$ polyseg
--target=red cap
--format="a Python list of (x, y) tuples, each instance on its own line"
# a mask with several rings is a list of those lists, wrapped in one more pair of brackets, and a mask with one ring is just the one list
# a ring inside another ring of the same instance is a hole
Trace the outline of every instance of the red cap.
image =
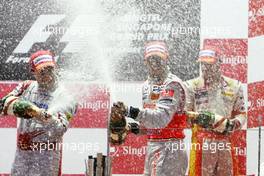
[(35, 72), (36, 71), (43, 69), (45, 67), (49, 66), (56, 67), (56, 63), (54, 59), (53, 54), (49, 51), (41, 50), (36, 52), (31, 55), (29, 63), (31, 67), (31, 71)]
[(159, 41), (151, 41), (153, 42), (148, 42), (145, 46), (144, 58), (146, 59), (147, 58), (150, 56), (157, 55), (161, 57), (163, 59), (168, 59), (169, 53), (168, 55), (168, 50), (166, 45), (165, 42)]

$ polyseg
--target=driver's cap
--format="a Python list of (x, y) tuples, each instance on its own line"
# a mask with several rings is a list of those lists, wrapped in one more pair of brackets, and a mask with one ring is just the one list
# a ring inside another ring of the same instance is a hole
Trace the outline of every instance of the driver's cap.
[(216, 56), (216, 52), (212, 50), (201, 50), (199, 53), (199, 55), (198, 62), (202, 62), (210, 64), (214, 64), (218, 61), (218, 57)]
[(31, 71), (35, 72), (40, 70), (48, 66), (55, 67), (56, 67), (56, 63), (52, 53), (49, 51), (43, 50), (41, 50), (36, 52), (31, 55), (29, 63), (31, 68)]
[(161, 41), (152, 41), (150, 42), (149, 42), (145, 44), (144, 59), (146, 59), (151, 56), (159, 56), (163, 59), (168, 59), (169, 53), (168, 55), (168, 50), (166, 45), (165, 42)]

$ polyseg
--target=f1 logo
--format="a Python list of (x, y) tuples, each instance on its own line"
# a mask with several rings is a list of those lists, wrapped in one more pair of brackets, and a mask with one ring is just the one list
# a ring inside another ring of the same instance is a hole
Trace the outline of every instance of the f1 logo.
[(28, 53), (29, 49), (30, 50), (34, 43), (43, 42), (45, 42), (52, 33), (52, 32), (44, 30), (48, 25), (54, 25), (61, 21), (65, 16), (66, 15), (40, 15), (33, 25), (24, 37), (20, 42), (16, 48), (15, 47), (14, 53)]

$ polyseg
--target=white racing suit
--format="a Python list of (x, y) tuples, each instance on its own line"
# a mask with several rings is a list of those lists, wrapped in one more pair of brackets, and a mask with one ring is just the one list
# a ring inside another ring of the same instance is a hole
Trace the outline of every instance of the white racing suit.
[[(192, 147), (190, 159), (190, 165), (189, 176), (225, 176), (240, 175), (237, 171), (234, 158), (234, 152), (230, 138), (233, 131), (227, 131), (224, 133), (218, 131), (217, 128), (205, 129), (193, 124), (192, 131)], [(218, 87), (214, 89), (210, 89), (206, 86), (202, 77), (196, 78), (185, 82), (188, 91), (187, 106), (187, 110), (194, 111), (208, 111), (226, 118), (234, 122), (239, 122), (237, 130), (241, 128), (245, 124), (246, 118), (246, 113), (244, 103), (244, 99), (242, 86), (240, 82), (236, 80), (222, 76), (221, 81)]]
[[(35, 119), (25, 119), (21, 118), (18, 129), (17, 148), (14, 162), (12, 167), (11, 176), (57, 176), (61, 174), (61, 156), (62, 148), (61, 144), (63, 135), (66, 131), (69, 125), (69, 120), (75, 112), (76, 108), (74, 101), (71, 105), (62, 106), (64, 102), (58, 102), (62, 105), (52, 112), (53, 118), (52, 122), (46, 123), (42, 122)], [(41, 90), (38, 87), (38, 83), (35, 81), (24, 81), (17, 86), (9, 95), (17, 96), (22, 99), (29, 101), (37, 106), (46, 110), (49, 110), (49, 104), (53, 101), (53, 95), (60, 96), (67, 96), (60, 92), (54, 91), (53, 93)]]
[(183, 142), (184, 135), (183, 130), (186, 126), (186, 117), (183, 113), (185, 102), (185, 91), (181, 80), (173, 74), (169, 74), (165, 80), (163, 85), (154, 85), (148, 79), (143, 86), (143, 105), (144, 109), (140, 111), (136, 120), (140, 122), (140, 124), (146, 128), (148, 137), (147, 150), (145, 162), (144, 175), (147, 176), (181, 176), (185, 175), (188, 163), (186, 151), (178, 149), (179, 145)]

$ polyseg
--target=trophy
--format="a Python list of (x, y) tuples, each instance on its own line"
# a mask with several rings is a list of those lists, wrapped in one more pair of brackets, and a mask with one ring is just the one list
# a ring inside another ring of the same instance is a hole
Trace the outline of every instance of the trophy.
[(85, 160), (86, 171), (85, 174), (87, 176), (110, 176), (112, 175), (111, 170), (111, 161), (108, 161), (108, 157), (105, 156), (101, 153), (97, 153), (97, 157), (94, 158), (92, 155), (88, 156), (88, 160)]

